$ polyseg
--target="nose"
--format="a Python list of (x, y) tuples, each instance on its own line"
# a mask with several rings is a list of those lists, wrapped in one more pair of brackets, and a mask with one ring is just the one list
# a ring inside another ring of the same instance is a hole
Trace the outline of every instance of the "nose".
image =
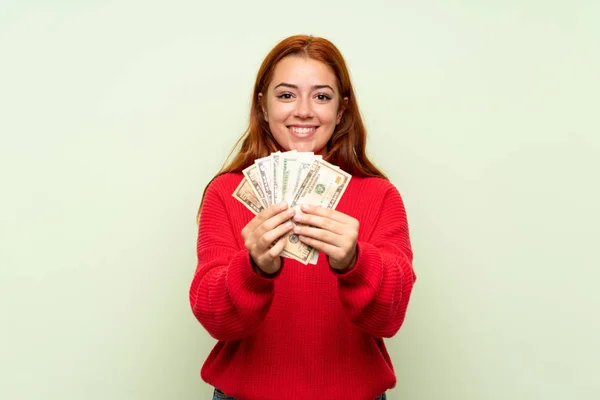
[(310, 99), (305, 97), (298, 100), (296, 104), (295, 112), (295, 116), (299, 118), (306, 119), (311, 118), (315, 115), (313, 115), (312, 105)]

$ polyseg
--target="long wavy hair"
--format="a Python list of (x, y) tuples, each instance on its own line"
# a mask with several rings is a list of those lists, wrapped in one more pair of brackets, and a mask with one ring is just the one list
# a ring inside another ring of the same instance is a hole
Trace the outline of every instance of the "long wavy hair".
[[(336, 127), (323, 152), (323, 159), (339, 167), (353, 176), (362, 177), (376, 177), (387, 178), (366, 156), (366, 130), (361, 117), (348, 70), (343, 56), (334, 44), (323, 38), (304, 35), (295, 35), (282, 40), (268, 54), (259, 69), (253, 91), (248, 128), (236, 143), (221, 169), (206, 186), (204, 193), (212, 181), (220, 175), (231, 172), (240, 172), (253, 163), (256, 159), (268, 156), (270, 153), (282, 150), (270, 131), (268, 122), (264, 118), (259, 93), (266, 93), (277, 65), (284, 57), (291, 56), (307, 57), (322, 62), (330, 67), (337, 78), (341, 107), (345, 96), (348, 100), (341, 121)], [(239, 150), (231, 160), (232, 155), (239, 146)], [(201, 202), (197, 217), (199, 218), (202, 206)]]

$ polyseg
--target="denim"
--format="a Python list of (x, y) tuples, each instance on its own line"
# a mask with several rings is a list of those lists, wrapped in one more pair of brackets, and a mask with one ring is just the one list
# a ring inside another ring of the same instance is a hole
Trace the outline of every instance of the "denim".
[[(213, 399), (211, 400), (238, 400), (233, 397), (229, 396), (228, 396), (221, 391), (217, 389), (215, 389), (213, 395)], [(374, 399), (375, 400), (387, 400), (386, 393), (384, 393)]]

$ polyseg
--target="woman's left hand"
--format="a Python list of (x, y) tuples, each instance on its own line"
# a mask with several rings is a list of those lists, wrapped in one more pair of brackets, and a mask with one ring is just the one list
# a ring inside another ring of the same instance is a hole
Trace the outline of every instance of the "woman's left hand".
[(317, 206), (301, 205), (302, 213), (296, 213), (294, 220), (306, 226), (295, 226), (294, 233), (298, 235), (300, 240), (304, 243), (327, 255), (330, 266), (334, 269), (339, 271), (352, 269), (356, 263), (357, 253), (357, 243), (359, 224), (358, 220), (338, 211)]

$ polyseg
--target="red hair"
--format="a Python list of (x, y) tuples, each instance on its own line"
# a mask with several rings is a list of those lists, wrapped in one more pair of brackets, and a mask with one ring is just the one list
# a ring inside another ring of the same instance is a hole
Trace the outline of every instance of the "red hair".
[[(340, 105), (344, 97), (348, 99), (341, 121), (336, 127), (323, 153), (323, 159), (339, 167), (353, 176), (362, 177), (377, 177), (388, 179), (366, 156), (366, 130), (363, 124), (347, 67), (344, 58), (335, 45), (326, 39), (305, 35), (297, 35), (286, 38), (275, 46), (265, 58), (258, 72), (253, 92), (248, 129), (237, 142), (222, 168), (207, 186), (217, 177), (228, 172), (240, 172), (253, 163), (256, 159), (268, 156), (270, 153), (282, 150), (270, 131), (268, 122), (264, 120), (262, 108), (259, 98), (259, 93), (265, 93), (272, 79), (276, 65), (285, 57), (290, 56), (307, 57), (321, 62), (329, 66), (336, 76), (340, 94)], [(227, 161), (241, 142), (240, 149), (231, 161)]]

